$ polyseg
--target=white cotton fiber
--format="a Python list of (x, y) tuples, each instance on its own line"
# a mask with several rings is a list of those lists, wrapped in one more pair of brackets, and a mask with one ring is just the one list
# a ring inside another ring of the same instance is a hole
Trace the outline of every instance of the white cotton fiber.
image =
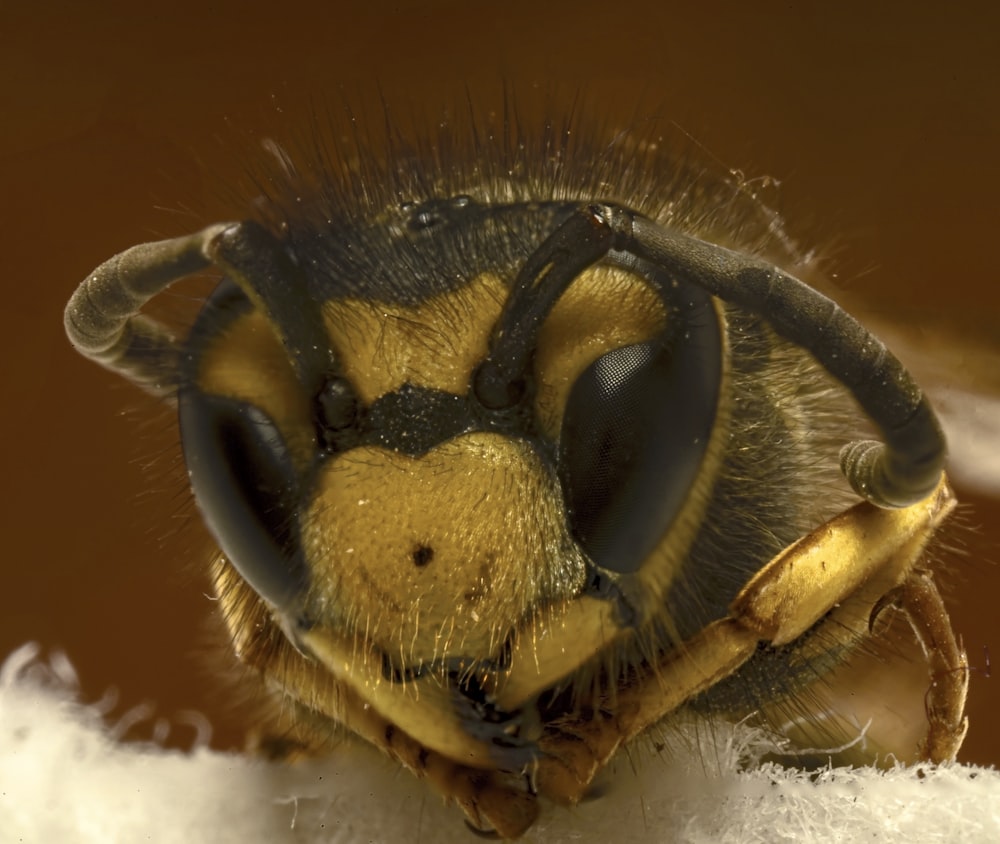
[[(404, 771), (363, 746), (345, 745), (329, 758), (304, 764), (276, 764), (198, 747), (187, 754), (154, 746), (118, 743), (97, 707), (78, 703), (72, 670), (64, 659), (41, 663), (32, 645), (9, 656), (0, 674), (0, 842), (106, 844), (110, 842), (325, 842), (476, 842), (460, 814)], [(1000, 842), (1000, 775), (995, 770), (956, 766), (916, 772), (902, 767), (888, 771), (835, 769), (813, 776), (769, 764), (742, 770), (759, 749), (750, 730), (702, 722), (668, 734), (670, 745), (661, 754), (620, 759), (603, 795), (571, 810), (547, 805), (524, 842), (800, 842)]]

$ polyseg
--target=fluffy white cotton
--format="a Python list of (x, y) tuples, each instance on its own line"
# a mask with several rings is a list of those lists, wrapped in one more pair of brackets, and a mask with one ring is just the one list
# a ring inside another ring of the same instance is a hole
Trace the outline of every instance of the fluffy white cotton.
[[(10, 656), (0, 672), (0, 842), (74, 842), (325, 842), (472, 842), (480, 840), (467, 830), (461, 815), (409, 775), (365, 747), (346, 745), (326, 760), (297, 765), (273, 764), (198, 747), (186, 754), (146, 745), (118, 743), (97, 707), (82, 705), (75, 697), (73, 671), (64, 659), (40, 663), (35, 646), (26, 646)], [(701, 722), (676, 733), (664, 753), (619, 762), (604, 795), (572, 810), (545, 805), (541, 819), (523, 840), (531, 842), (813, 842), (1000, 842), (1000, 775), (995, 770), (958, 766), (925, 770), (922, 779), (912, 770), (830, 770), (816, 777), (770, 765), (741, 769), (759, 750), (759, 738), (749, 731)]]
[(953, 388), (935, 390), (933, 397), (948, 440), (949, 450), (948, 474), (966, 488), (987, 495), (1000, 495), (1000, 398), (985, 393)]

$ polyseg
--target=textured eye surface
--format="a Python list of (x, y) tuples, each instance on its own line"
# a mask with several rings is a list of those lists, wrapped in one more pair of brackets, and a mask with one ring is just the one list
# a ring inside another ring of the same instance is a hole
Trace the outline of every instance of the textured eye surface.
[[(203, 519), (229, 561), (259, 596), (280, 610), (294, 613), (308, 578), (297, 516), (302, 487), (303, 448), (297, 464), (290, 448), (286, 410), (297, 390), (290, 382), (287, 355), (270, 328), (254, 312), (246, 295), (228, 278), (215, 288), (191, 329), (185, 354), (181, 358), (177, 399), (180, 435), (191, 486)], [(276, 415), (287, 424), (283, 431), (277, 423)], [(205, 380), (213, 374), (217, 381)]]
[(598, 567), (621, 573), (635, 572), (660, 542), (688, 496), (703, 460), (715, 419), (721, 375), (720, 339), (714, 314), (708, 305), (700, 321), (672, 338), (621, 347), (599, 357), (577, 380), (567, 402), (560, 442), (559, 467), (572, 533)]
[(274, 423), (261, 409), (231, 398), (202, 394), (194, 389), (180, 390), (179, 413), (182, 441), (192, 489), (206, 522), (229, 560), (258, 594), (276, 608), (287, 609), (301, 593), (307, 577), (296, 518), (296, 505), (299, 494), (296, 474), (286, 444)]

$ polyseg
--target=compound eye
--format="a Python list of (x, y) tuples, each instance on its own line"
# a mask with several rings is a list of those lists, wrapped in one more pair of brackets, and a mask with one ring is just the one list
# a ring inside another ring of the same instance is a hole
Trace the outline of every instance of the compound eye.
[(223, 396), (206, 394), (191, 385), (179, 390), (179, 414), (183, 448), (192, 487), (201, 513), (224, 553), (242, 577), (264, 600), (280, 610), (293, 611), (305, 588), (307, 575), (296, 518), (300, 493), (298, 477), (282, 435), (272, 419), (260, 409), (248, 403)]
[(578, 379), (571, 390), (565, 410), (559, 449), (559, 472), (573, 536), (598, 567), (621, 573), (635, 573), (664, 537), (689, 494), (700, 469), (714, 423), (721, 372), (721, 348), (718, 342), (717, 323), (713, 318), (712, 325), (688, 332), (671, 342), (662, 339), (618, 348), (598, 358)]

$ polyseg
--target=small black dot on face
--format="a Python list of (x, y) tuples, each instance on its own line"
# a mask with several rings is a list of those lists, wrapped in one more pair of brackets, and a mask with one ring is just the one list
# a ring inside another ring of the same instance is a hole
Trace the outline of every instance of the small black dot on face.
[(432, 561), (434, 555), (434, 551), (432, 547), (424, 545), (419, 545), (415, 547), (412, 556), (413, 562), (418, 567), (423, 567)]

